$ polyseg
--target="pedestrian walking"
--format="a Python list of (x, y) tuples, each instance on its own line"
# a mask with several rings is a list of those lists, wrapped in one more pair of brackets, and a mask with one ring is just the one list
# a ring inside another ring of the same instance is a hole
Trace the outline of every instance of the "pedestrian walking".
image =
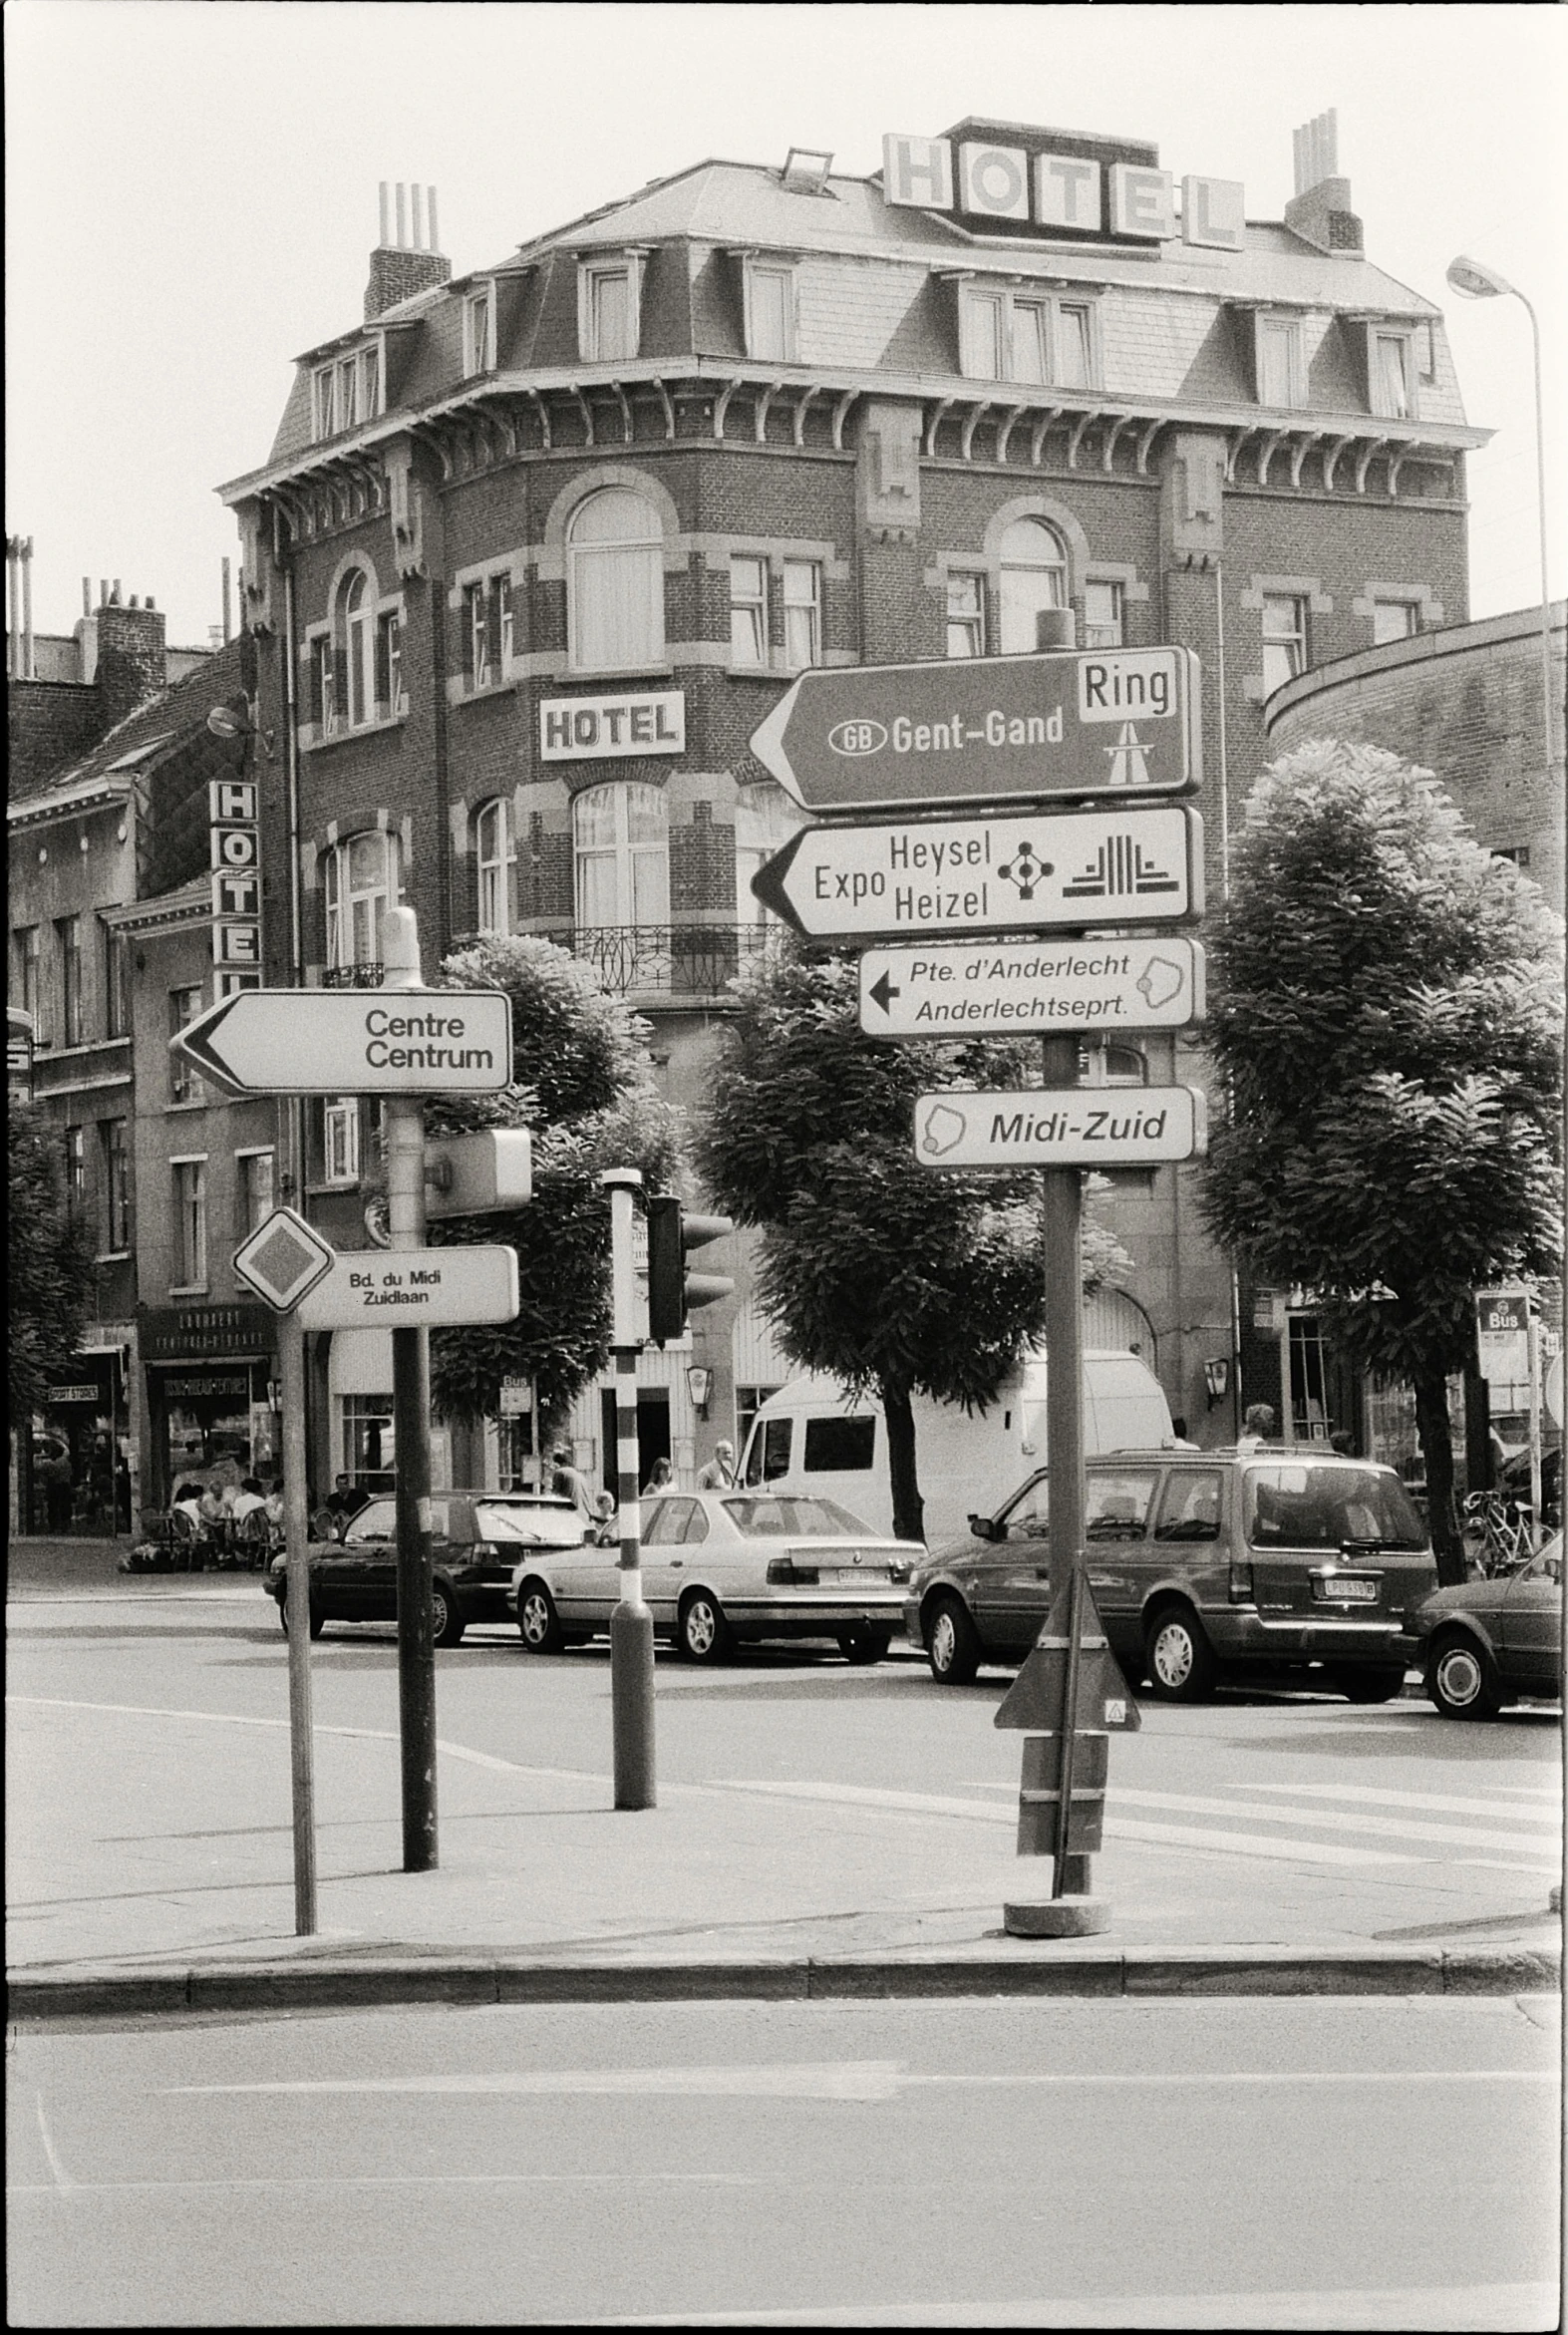
[(582, 1474), (574, 1465), (572, 1452), (569, 1446), (559, 1445), (554, 1452), (551, 1489), (554, 1494), (571, 1500), (586, 1513), (591, 1515), (594, 1511), (592, 1495)]
[(1237, 1451), (1254, 1451), (1263, 1443), (1272, 1439), (1277, 1423), (1277, 1415), (1273, 1407), (1265, 1402), (1249, 1406), (1244, 1415), (1244, 1430), (1237, 1442)]
[(673, 1482), (673, 1470), (669, 1458), (658, 1458), (654, 1463), (648, 1481), (642, 1488), (641, 1497), (648, 1498), (669, 1489)]
[(724, 1490), (734, 1488), (737, 1482), (734, 1447), (728, 1440), (721, 1439), (716, 1445), (714, 1458), (698, 1475), (698, 1488), (704, 1490)]

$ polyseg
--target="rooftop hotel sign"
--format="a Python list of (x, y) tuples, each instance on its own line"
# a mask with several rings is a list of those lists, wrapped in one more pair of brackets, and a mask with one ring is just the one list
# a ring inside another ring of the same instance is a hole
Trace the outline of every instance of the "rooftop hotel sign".
[(1178, 223), (1172, 174), (1145, 163), (1103, 163), (1087, 156), (1036, 152), (983, 141), (950, 142), (889, 133), (883, 139), (883, 195), (890, 204), (959, 213), (968, 218), (1030, 222), (1055, 231), (1148, 242), (1182, 239), (1186, 244), (1226, 249), (1242, 249), (1245, 238), (1244, 186), (1240, 182), (1203, 176), (1184, 176)]

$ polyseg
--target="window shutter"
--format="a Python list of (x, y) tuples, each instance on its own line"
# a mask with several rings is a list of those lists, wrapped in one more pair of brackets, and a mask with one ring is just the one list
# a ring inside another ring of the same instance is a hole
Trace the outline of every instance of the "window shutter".
[(319, 730), (324, 720), (323, 681), (322, 668), (323, 664), (324, 644), (319, 641), (313, 644), (308, 661), (308, 690), (309, 694), (308, 715), (311, 724)]
[(474, 679), (474, 622), (477, 587), (467, 586), (463, 598), (463, 671), (466, 684), (471, 689)]
[(374, 691), (377, 705), (391, 710), (391, 694), (390, 626), (388, 618), (383, 617), (376, 627)]
[(486, 658), (489, 676), (492, 681), (499, 680), (501, 669), (501, 592), (502, 578), (492, 578), (486, 595), (484, 617)]

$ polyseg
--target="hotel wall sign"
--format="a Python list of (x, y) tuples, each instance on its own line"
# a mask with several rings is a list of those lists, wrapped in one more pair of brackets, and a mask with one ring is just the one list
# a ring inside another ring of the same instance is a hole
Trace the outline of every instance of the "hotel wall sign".
[(209, 824), (215, 993), (219, 999), (239, 989), (258, 986), (261, 976), (261, 883), (257, 785), (250, 781), (226, 779), (209, 783)]
[(539, 709), (539, 748), (542, 761), (573, 761), (683, 753), (685, 749), (684, 690), (542, 700)]

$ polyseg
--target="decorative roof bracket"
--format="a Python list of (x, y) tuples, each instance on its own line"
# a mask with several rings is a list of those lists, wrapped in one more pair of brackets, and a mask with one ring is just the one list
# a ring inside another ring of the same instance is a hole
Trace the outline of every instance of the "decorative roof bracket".
[(843, 426), (852, 405), (860, 393), (858, 388), (852, 387), (843, 393), (834, 409), (832, 419), (832, 444), (835, 451), (843, 451)]
[(972, 408), (964, 425), (961, 440), (961, 459), (967, 462), (972, 459), (973, 443), (977, 427), (981, 420), (990, 410), (991, 400), (980, 400)]
[(1357, 495), (1365, 495), (1367, 478), (1372, 462), (1388, 443), (1384, 438), (1369, 440), (1358, 462), (1355, 483)]
[(1354, 442), (1352, 435), (1341, 435), (1325, 448), (1323, 459), (1323, 474), (1325, 491), (1333, 493), (1335, 476), (1341, 457)]
[(1061, 419), (1065, 409), (1059, 405), (1046, 410), (1032, 431), (1029, 456), (1031, 467), (1040, 468), (1044, 444), (1051, 430)]
[(924, 447), (925, 459), (934, 459), (936, 438), (940, 425), (956, 401), (951, 397), (945, 397), (938, 400), (931, 415), (927, 428)]
[(1014, 428), (1028, 408), (1021, 404), (1009, 409), (999, 428), (996, 445), (995, 459), (998, 464), (1006, 464), (1009, 445)]

